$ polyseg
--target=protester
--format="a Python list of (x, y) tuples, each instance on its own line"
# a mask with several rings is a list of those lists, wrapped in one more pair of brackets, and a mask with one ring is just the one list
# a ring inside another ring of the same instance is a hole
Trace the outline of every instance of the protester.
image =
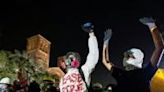
[(89, 48), (89, 52), (87, 56), (87, 58), (85, 64), (80, 67), (80, 55), (76, 52), (68, 52), (65, 56), (66, 72), (65, 76), (61, 79), (59, 87), (60, 87), (60, 92), (88, 92), (90, 86), (91, 78), (90, 76), (97, 63), (98, 63), (99, 53), (98, 45), (96, 36), (94, 35), (93, 26), (90, 22), (86, 23), (82, 26), (83, 30), (87, 32), (89, 35), (88, 44)]
[(140, 22), (147, 26), (148, 26), (149, 29), (155, 46), (155, 48), (150, 59), (150, 61), (147, 66), (143, 67), (144, 54), (141, 50), (141, 49), (136, 48), (132, 48), (124, 53), (123, 64), (124, 69), (122, 69), (115, 65), (111, 63), (110, 58), (109, 60), (108, 45), (109, 41), (112, 35), (112, 30), (107, 30), (105, 33), (103, 48), (103, 52), (102, 53), (103, 57), (102, 62), (108, 70), (112, 72), (112, 74), (117, 81), (118, 86), (114, 87), (112, 92), (150, 92), (150, 81), (153, 76), (157, 70), (159, 62), (161, 61), (162, 54), (164, 46), (164, 45), (162, 42), (162, 38), (159, 31), (158, 30), (154, 20), (151, 18), (144, 17), (146, 18), (140, 18)]

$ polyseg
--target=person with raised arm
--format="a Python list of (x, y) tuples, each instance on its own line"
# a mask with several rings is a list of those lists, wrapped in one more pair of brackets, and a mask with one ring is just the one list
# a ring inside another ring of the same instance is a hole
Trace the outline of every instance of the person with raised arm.
[(90, 92), (89, 90), (91, 79), (90, 75), (98, 62), (99, 56), (99, 52), (97, 39), (95, 35), (93, 30), (93, 26), (92, 23), (88, 22), (82, 26), (83, 30), (87, 32), (89, 35), (88, 43), (89, 51), (88, 55), (87, 56), (85, 64), (80, 67), (80, 55), (76, 52), (68, 52), (64, 57), (65, 65), (66, 69), (66, 73), (62, 79), (61, 80), (59, 85), (60, 91), (61, 92)]
[(118, 67), (117, 66), (117, 65), (112, 64), (109, 58), (109, 47), (108, 45), (112, 35), (112, 30), (110, 29), (106, 30), (105, 33), (103, 46), (102, 57), (102, 62), (107, 69), (112, 72), (112, 76), (117, 80), (117, 86), (113, 88), (113, 91), (111, 92), (150, 92), (150, 82), (153, 76), (157, 70), (158, 68), (159, 63), (161, 60), (164, 50), (164, 45), (162, 41), (162, 38), (153, 18), (146, 17), (139, 19), (140, 22), (148, 27), (152, 37), (154, 44), (155, 47), (149, 62), (147, 65), (148, 66), (143, 67), (144, 54), (142, 50), (137, 48), (132, 48), (124, 52), (123, 64), (123, 69)]

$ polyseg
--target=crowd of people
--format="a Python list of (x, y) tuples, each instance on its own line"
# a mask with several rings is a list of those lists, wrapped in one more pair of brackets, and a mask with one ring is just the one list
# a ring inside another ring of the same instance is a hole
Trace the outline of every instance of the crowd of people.
[(66, 73), (64, 77), (61, 80), (60, 85), (59, 87), (61, 92), (97, 92), (108, 91), (108, 92), (112, 90), (112, 92), (150, 92), (150, 82), (153, 76), (157, 70), (163, 54), (164, 48), (164, 44), (163, 40), (162, 35), (158, 29), (153, 18), (149, 17), (145, 17), (138, 20), (140, 21), (140, 22), (148, 27), (150, 31), (154, 44), (155, 47), (149, 62), (146, 66), (143, 66), (144, 59), (144, 55), (143, 51), (139, 48), (132, 48), (123, 53), (124, 57), (122, 62), (123, 68), (113, 64), (111, 60), (110, 62), (109, 55), (109, 42), (112, 36), (112, 31), (111, 29), (107, 29), (104, 33), (104, 39), (102, 55), (102, 62), (107, 69), (111, 72), (112, 72), (112, 76), (116, 79), (117, 83), (118, 84), (113, 87), (113, 86), (106, 87), (106, 90), (102, 90), (102, 88), (100, 85), (95, 87), (91, 86), (90, 76), (95, 67), (98, 62), (99, 56), (99, 52), (98, 43), (96, 39), (96, 37), (93, 30), (94, 26), (90, 23), (85, 23), (82, 27), (83, 30), (89, 34), (88, 44), (89, 48), (89, 51), (85, 64), (80, 67), (80, 56), (78, 53), (74, 52), (70, 52), (64, 56), (64, 61), (62, 65), (64, 65)]
[[(150, 92), (150, 82), (153, 76), (157, 70), (159, 64), (161, 60), (162, 54), (164, 50), (164, 44), (163, 39), (161, 35), (162, 35), (158, 29), (153, 18), (146, 17), (139, 19), (140, 22), (149, 28), (154, 44), (154, 50), (150, 59), (150, 62), (145, 66), (143, 66), (144, 59), (144, 55), (143, 51), (139, 48), (132, 48), (123, 53), (124, 57), (122, 61), (123, 68), (120, 67), (112, 63), (114, 61), (110, 61), (109, 55), (113, 53), (109, 53), (109, 42), (112, 37), (112, 29), (107, 29), (104, 33), (103, 45), (102, 56), (102, 60), (101, 60), (103, 64), (116, 80), (117, 81), (117, 85), (104, 87), (99, 83), (93, 84), (91, 82), (91, 75), (97, 64), (99, 59), (99, 48), (97, 39), (94, 33), (94, 27), (92, 23), (88, 22), (82, 25), (82, 29), (86, 32), (87, 32), (89, 36), (88, 41), (88, 45), (89, 51), (87, 56), (86, 61), (83, 65), (80, 65), (81, 61), (80, 55), (76, 52), (69, 52), (65, 55), (63, 56), (61, 61), (63, 61), (59, 63), (61, 69), (65, 72), (65, 74), (63, 78), (61, 78), (59, 85), (59, 89), (53, 86), (53, 84), (49, 84), (46, 91), (45, 92), (94, 92)], [(41, 89), (38, 84), (34, 81), (33, 80), (28, 87), (28, 91), (26, 91), (27, 92), (41, 92)], [(11, 92), (9, 91), (3, 91), (3, 89), (10, 88), (10, 86), (6, 86), (6, 83), (1, 83), (0, 86), (0, 92)], [(25, 92), (25, 91), (14, 91), (17, 92)], [(111, 80), (106, 80), (109, 81)]]

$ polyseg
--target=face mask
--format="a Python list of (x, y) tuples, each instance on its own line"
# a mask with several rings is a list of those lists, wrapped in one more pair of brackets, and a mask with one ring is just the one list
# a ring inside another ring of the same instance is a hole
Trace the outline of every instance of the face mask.
[(74, 59), (71, 63), (71, 67), (76, 68), (78, 68), (80, 65), (79, 61), (75, 59), (75, 61)]
[(127, 61), (123, 61), (123, 65), (125, 68), (125, 70), (130, 71), (128, 70), (133, 70), (138, 68), (142, 68), (142, 64), (137, 64), (135, 63), (139, 61), (131, 60), (125, 60)]

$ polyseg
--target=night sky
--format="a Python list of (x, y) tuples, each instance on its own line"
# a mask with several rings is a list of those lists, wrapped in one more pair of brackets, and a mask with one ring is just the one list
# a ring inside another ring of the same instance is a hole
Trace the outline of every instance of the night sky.
[(26, 49), (26, 39), (31, 36), (38, 34), (40, 34), (46, 38), (51, 42), (51, 51), (50, 66), (56, 66), (56, 59), (57, 57), (65, 54), (69, 51), (75, 51), (80, 53), (82, 59), (82, 63), (84, 63), (88, 52), (87, 41), (89, 35), (81, 30), (81, 25), (85, 22), (90, 21), (94, 24), (95, 28), (95, 33), (97, 37), (99, 45), (100, 53), (100, 61), (96, 67), (92, 77), (94, 82), (105, 81), (104, 84), (109, 83), (111, 79), (109, 73), (101, 63), (101, 55), (103, 40), (103, 33), (107, 28), (111, 28), (113, 31), (113, 35), (110, 41), (110, 57), (111, 61), (121, 67), (121, 62), (123, 55), (122, 53), (132, 47), (137, 47), (144, 51), (145, 55), (145, 65), (149, 59), (154, 48), (151, 36), (147, 27), (139, 22), (138, 19), (145, 16), (151, 16), (155, 19), (158, 26), (161, 32), (164, 31), (164, 15), (163, 11), (164, 7), (162, 1), (140, 0), (121, 0), (123, 1), (115, 0), (111, 0), (107, 2), (97, 2), (96, 0), (86, 1), (85, 0), (81, 1), (75, 0), (77, 1), (70, 0), (57, 2), (56, 0), (14, 0), (12, 1), (6, 0), (4, 1), (0, 1), (0, 48), (13, 51), (15, 49), (22, 50)]

